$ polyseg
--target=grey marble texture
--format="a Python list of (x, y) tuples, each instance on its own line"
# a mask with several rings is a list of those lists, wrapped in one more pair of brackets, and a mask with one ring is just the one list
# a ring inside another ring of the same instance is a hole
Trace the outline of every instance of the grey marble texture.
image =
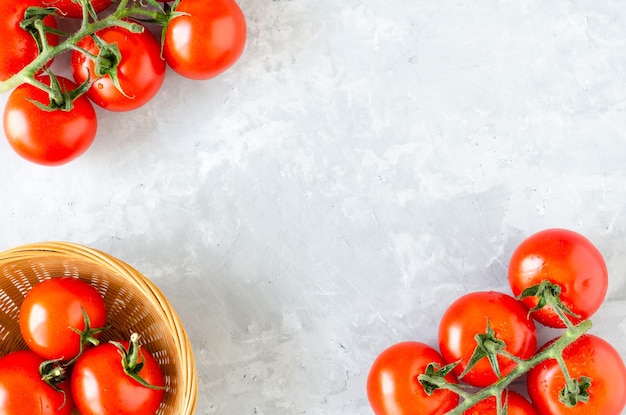
[(369, 366), (380, 351), (399, 340), (419, 340), (435, 345), (437, 323), (446, 306), (465, 292), (492, 289), (507, 291), (506, 268), (512, 251), (523, 238), (540, 229), (565, 226), (590, 238), (604, 255), (611, 275), (607, 301), (595, 316), (593, 332), (609, 340), (626, 359), (626, 6), (607, 0), (440, 0), (239, 0), (250, 27), (245, 55), (232, 69), (217, 78), (201, 82), (186, 80), (169, 70), (162, 90), (147, 106), (129, 113), (108, 113), (100, 109), (97, 141), (83, 157), (63, 167), (45, 168), (23, 161), (0, 139), (0, 250), (31, 242), (65, 240), (101, 249), (131, 264), (159, 286), (180, 314), (194, 347), (199, 375), (199, 414), (332, 415), (371, 414), (364, 389)]

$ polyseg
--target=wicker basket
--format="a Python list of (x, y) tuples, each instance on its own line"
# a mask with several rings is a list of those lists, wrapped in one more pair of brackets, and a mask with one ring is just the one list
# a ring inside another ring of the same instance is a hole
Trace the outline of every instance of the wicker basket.
[(163, 402), (157, 413), (159, 415), (194, 415), (197, 401), (197, 377), (191, 345), (179, 318), (159, 289), (131, 266), (100, 251), (71, 243), (59, 242), (24, 245), (0, 253), (0, 355), (26, 347), (19, 330), (19, 309), (24, 297), (31, 287), (42, 280), (58, 276), (71, 276), (87, 281), (100, 292), (106, 303), (111, 328), (102, 334), (101, 341), (107, 341), (115, 338), (127, 339), (133, 331), (141, 334), (141, 344), (154, 355), (159, 362), (164, 373), (167, 387)]

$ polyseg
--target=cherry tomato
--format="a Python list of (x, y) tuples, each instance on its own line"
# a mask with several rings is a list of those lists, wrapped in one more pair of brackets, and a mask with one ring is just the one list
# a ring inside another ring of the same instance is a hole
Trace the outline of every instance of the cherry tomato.
[[(508, 403), (508, 411), (507, 415), (539, 415), (532, 405), (532, 404), (519, 394), (513, 391), (508, 391), (502, 395), (503, 404), (506, 400)], [(464, 412), (464, 415), (497, 415), (496, 399), (493, 396), (480, 402)]]
[(543, 362), (533, 368), (529, 371), (527, 379), (528, 391), (534, 405), (540, 414), (561, 415), (619, 415), (626, 406), (626, 368), (619, 354), (608, 342), (594, 335), (585, 334), (567, 347), (563, 353), (563, 358), (571, 378), (578, 379), (583, 376), (591, 378), (591, 385), (588, 390), (590, 400), (586, 403), (579, 403), (570, 409), (558, 400), (559, 392), (565, 388), (565, 379), (556, 360), (552, 359)]
[[(35, 6), (42, 6), (41, 0), (0, 0), (0, 32), (0, 39), (2, 39), (2, 47), (0, 47), (0, 81), (4, 81), (16, 74), (36, 58), (39, 52), (37, 43), (32, 35), (28, 32), (20, 27), (20, 23), (24, 17), (24, 13), (28, 7)], [(47, 26), (55, 28), (57, 27), (55, 16), (47, 16), (43, 21)], [(58, 36), (48, 33), (46, 37), (48, 41), (52, 46), (58, 44)]]
[[(45, 165), (61, 165), (73, 160), (85, 152), (90, 146), (95, 138), (97, 127), (96, 115), (92, 105), (84, 95), (74, 101), (74, 107), (69, 111), (58, 110), (50, 111), (44, 111), (28, 100), (33, 100), (47, 105), (50, 101), (47, 93), (29, 84), (22, 84), (11, 92), (6, 103), (3, 116), (3, 126), (5, 135), (11, 146), (20, 156), (34, 163)], [(62, 77), (57, 77), (61, 85), (67, 90), (75, 89), (76, 85), (71, 81)], [(50, 80), (47, 75), (40, 79), (49, 86)]]
[[(83, 10), (78, 1), (74, 0), (43, 0), (43, 4), (47, 7), (54, 7), (58, 9), (60, 14), (65, 17), (76, 18), (81, 18), (83, 14)], [(112, 4), (112, 0), (91, 0), (91, 5), (97, 13), (104, 11)]]
[[(477, 346), (474, 336), (487, 333), (488, 325), (495, 335), (496, 339), (505, 342), (505, 351), (521, 359), (531, 358), (536, 351), (537, 343), (536, 329), (533, 321), (527, 316), (528, 312), (521, 304), (512, 297), (506, 294), (492, 291), (469, 293), (459, 298), (448, 307), (441, 319), (439, 329), (439, 348), (446, 362), (460, 362), (453, 371), (458, 377), (465, 370)], [(497, 381), (498, 377), (492, 368), (488, 359), (484, 357), (460, 379), (473, 386), (485, 387)], [(506, 376), (516, 365), (512, 359), (498, 355), (497, 362), (502, 376)]]
[(66, 380), (56, 384), (57, 390), (43, 380), (40, 371), (40, 366), (45, 360), (31, 351), (15, 351), (0, 358), (0, 413), (4, 415), (22, 415), (26, 414), (49, 415), (68, 415), (72, 413), (73, 407), (69, 382)]
[(164, 39), (164, 56), (168, 64), (174, 71), (187, 78), (200, 80), (215, 77), (229, 68), (240, 58), (245, 47), (247, 32), (246, 20), (242, 11), (234, 0), (181, 0), (176, 8), (177, 12), (186, 13), (172, 19), (167, 26)]
[(86, 326), (83, 311), (88, 315), (92, 329), (102, 328), (106, 327), (106, 307), (103, 299), (95, 288), (83, 281), (76, 278), (63, 277), (46, 280), (37, 284), (27, 293), (20, 310), (20, 329), (23, 337), (30, 349), (46, 359), (58, 359), (69, 360), (75, 358), (81, 350), (81, 336), (72, 329), (84, 331)]
[[(120, 350), (117, 346), (111, 343), (104, 343), (86, 351), (76, 362), (72, 372), (71, 384), (73, 397), (77, 408), (82, 415), (122, 414), (127, 415), (154, 415), (164, 397), (164, 378), (158, 363), (150, 353), (144, 348), (139, 348), (140, 358), (139, 362), (144, 364), (138, 374), (146, 383), (160, 388), (154, 389), (144, 386), (132, 378), (124, 371)], [(128, 351), (131, 342), (124, 341), (118, 343)]]
[[(562, 229), (547, 229), (530, 236), (515, 249), (509, 264), (508, 277), (512, 291), (516, 297), (525, 289), (538, 284), (543, 280), (548, 280), (561, 288), (560, 298), (565, 307), (581, 317), (566, 316), (572, 323), (577, 324), (593, 315), (603, 302), (608, 288), (608, 274), (605, 262), (600, 252), (588, 239), (573, 231)], [(551, 307), (547, 306), (532, 313), (533, 318), (544, 325), (556, 328), (564, 328), (565, 324)], [(526, 297), (522, 301), (528, 309), (533, 309), (537, 304), (537, 297)]]
[[(98, 31), (97, 35), (108, 44), (116, 44), (121, 55), (121, 59), (117, 67), (117, 76), (124, 94), (116, 88), (110, 75), (98, 78), (95, 72), (95, 61), (78, 51), (73, 51), (71, 59), (72, 72), (75, 81), (80, 84), (88, 79), (94, 80), (86, 95), (97, 105), (111, 111), (128, 111), (136, 109), (145, 104), (156, 95), (163, 83), (165, 76), (166, 64), (160, 55), (160, 44), (151, 32), (146, 29), (142, 32), (138, 33), (131, 32), (124, 28), (115, 26)], [(80, 47), (95, 55), (99, 54), (100, 48), (90, 36), (78, 42)]]
[[(376, 415), (418, 415), (422, 414), (437, 415), (444, 414), (458, 405), (459, 397), (451, 391), (442, 389), (435, 390), (431, 396), (427, 395), (418, 380), (418, 376), (424, 373), (427, 366), (431, 363), (436, 363), (442, 366), (445, 364), (440, 354), (430, 346), (419, 342), (402, 342), (391, 346), (383, 351), (375, 360), (369, 372), (367, 383), (367, 392), (370, 405)], [(448, 374), (445, 379), (451, 382), (456, 382), (456, 378), (452, 374)]]

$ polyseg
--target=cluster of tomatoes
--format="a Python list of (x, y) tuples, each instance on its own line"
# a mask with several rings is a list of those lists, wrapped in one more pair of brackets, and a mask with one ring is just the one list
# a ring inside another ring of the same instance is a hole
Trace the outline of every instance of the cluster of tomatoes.
[[(589, 319), (603, 303), (608, 287), (608, 271), (602, 255), (590, 241), (578, 233), (563, 229), (548, 229), (530, 236), (516, 248), (509, 263), (508, 280), (514, 297), (506, 293), (490, 291), (473, 292), (460, 297), (448, 307), (441, 318), (438, 333), (438, 349), (418, 341), (405, 341), (388, 347), (375, 360), (368, 375), (367, 394), (375, 415), (432, 415), (449, 414), (482, 415), (497, 414), (524, 415), (620, 415), (626, 406), (626, 368), (620, 354), (605, 340), (587, 332), (592, 327)], [(561, 335), (537, 348), (537, 324), (564, 331)], [(524, 380), (530, 401), (512, 386), (514, 380), (519, 385)]]
[(93, 286), (77, 278), (57, 277), (39, 283), (29, 290), (20, 308), (19, 327), (28, 349), (10, 352), (0, 358), (0, 413), (7, 415), (37, 414), (42, 415), (71, 415), (75, 408), (81, 415), (101, 415), (114, 414), (137, 415), (154, 415), (162, 402), (165, 391), (165, 378), (158, 363), (150, 352), (139, 346), (137, 333), (133, 333), (129, 340), (99, 342), (100, 334), (107, 329), (107, 312), (104, 300)]
[[(75, 159), (88, 149), (96, 136), (97, 118), (93, 103), (109, 111), (130, 111), (141, 107), (156, 95), (163, 83), (167, 65), (184, 77), (200, 80), (214, 77), (231, 67), (243, 53), (247, 32), (246, 19), (235, 0), (178, 0), (171, 2), (149, 0), (0, 0), (0, 37), (4, 45), (0, 49), (0, 92), (11, 90), (3, 115), (4, 132), (12, 148), (25, 159), (44, 165), (60, 165)], [(52, 59), (63, 53), (71, 54), (70, 60), (72, 79), (50, 73)]]

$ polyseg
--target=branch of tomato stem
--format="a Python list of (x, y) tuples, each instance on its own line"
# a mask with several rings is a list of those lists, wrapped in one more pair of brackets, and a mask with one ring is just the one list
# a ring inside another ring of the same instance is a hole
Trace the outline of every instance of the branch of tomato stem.
[[(45, 34), (42, 37), (42, 50), (34, 60), (33, 60), (19, 72), (4, 81), (0, 81), (0, 94), (7, 92), (22, 84), (27, 83), (35, 86), (40, 87), (41, 83), (34, 81), (38, 72), (55, 57), (67, 51), (74, 49), (76, 44), (82, 39), (108, 27), (119, 26), (133, 32), (140, 32), (144, 30), (140, 24), (133, 22), (127, 19), (136, 16), (141, 16), (149, 18), (156, 21), (164, 19), (164, 14), (158, 11), (134, 7), (127, 7), (128, 0), (121, 0), (116, 9), (113, 13), (101, 19), (90, 22), (88, 18), (84, 18), (82, 23), (78, 30), (63, 40), (62, 42), (55, 46), (48, 44)], [(47, 93), (50, 90), (44, 89)]]
[(574, 327), (574, 325), (571, 321), (566, 315), (564, 311), (558, 305), (554, 304), (550, 304), (555, 312), (565, 325), (567, 329), (570, 329)]
[(585, 320), (577, 325), (567, 328), (565, 332), (554, 342), (531, 358), (526, 360), (519, 360), (515, 368), (505, 376), (490, 386), (484, 388), (474, 393), (468, 393), (461, 388), (460, 385), (448, 382), (443, 379), (427, 379), (430, 381), (438, 384), (441, 389), (447, 389), (452, 391), (462, 397), (463, 401), (454, 409), (446, 413), (446, 415), (461, 415), (468, 409), (475, 405), (479, 402), (492, 396), (498, 396), (515, 380), (525, 374), (531, 369), (542, 362), (551, 359), (562, 359), (563, 350), (591, 329), (593, 323), (589, 320)]

